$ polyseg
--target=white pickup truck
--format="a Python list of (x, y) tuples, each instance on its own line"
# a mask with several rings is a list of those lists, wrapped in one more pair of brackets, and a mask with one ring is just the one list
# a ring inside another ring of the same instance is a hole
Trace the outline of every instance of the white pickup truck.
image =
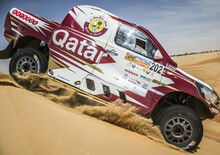
[(69, 84), (104, 101), (111, 102), (120, 99), (137, 107), (141, 115), (148, 118), (152, 118), (153, 122), (159, 126), (164, 137), (167, 142), (187, 150), (191, 150), (197, 147), (202, 139), (203, 133), (202, 119), (213, 118), (219, 111), (219, 98), (216, 92), (209, 85), (179, 69), (176, 64), (157, 40), (149, 31), (141, 26), (128, 22), (102, 9), (92, 6), (76, 6), (70, 10), (60, 25), (57, 23), (15, 8), (11, 9), (6, 18), (5, 23), (5, 37), (9, 43), (8, 47), (4, 50), (0, 52), (0, 59), (11, 58), (9, 70), (11, 74), (16, 73), (43, 73), (48, 72), (49, 75), (61, 81)]

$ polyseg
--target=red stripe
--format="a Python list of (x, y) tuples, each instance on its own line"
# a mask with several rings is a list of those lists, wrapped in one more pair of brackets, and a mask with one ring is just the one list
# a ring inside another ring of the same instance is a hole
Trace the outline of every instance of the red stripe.
[[(95, 40), (87, 36), (87, 35), (84, 31), (80, 30), (82, 31), (68, 27), (64, 27), (66, 28), (73, 33), (78, 35), (78, 36), (82, 38), (82, 36), (88, 39), (89, 41), (94, 42), (95, 42)], [(71, 17), (73, 18), (72, 15)], [(69, 14), (69, 16), (70, 16), (70, 15)]]
[(51, 22), (48, 20), (44, 18), (40, 17), (28, 12), (21, 10), (22, 11), (28, 14), (29, 15), (34, 17), (37, 18), (37, 19), (42, 21), (50, 25), (51, 27), (53, 24), (53, 28), (52, 29), (58, 26), (52, 22)]
[(119, 96), (118, 96), (114, 94), (110, 94), (110, 97), (107, 97), (103, 94), (97, 94), (99, 95), (94, 95), (97, 97), (109, 102), (113, 102), (117, 100), (118, 98), (119, 100)]
[(72, 65), (75, 66), (80, 69), (88, 73), (91, 73), (86, 70), (82, 68), (75, 64), (63, 57), (58, 54), (54, 53), (56, 52), (51, 51), (51, 56), (53, 56), (53, 55), (59, 58)]
[(86, 15), (87, 15), (84, 11), (77, 6), (75, 7), (78, 9)]
[[(52, 57), (61, 63), (69, 70), (71, 70), (69, 71), (76, 73), (74, 71), (70, 69), (67, 65), (63, 63), (55, 57), (53, 55)], [(53, 63), (55, 63), (62, 68), (64, 67), (59, 64), (55, 62)]]
[(148, 108), (147, 103), (147, 95), (146, 93), (145, 97), (139, 95), (129, 90), (124, 91), (123, 93), (137, 101), (142, 104)]
[(72, 12), (76, 15), (75, 9), (73, 7)]
[[(10, 20), (12, 21), (18, 25), (18, 28), (19, 26), (25, 27), (23, 25), (25, 25), (26, 26), (26, 28), (32, 28), (30, 27), (31, 26), (19, 20), (19, 19), (17, 19), (18, 18), (11, 15), (12, 18), (16, 20)], [(20, 23), (24, 24), (22, 25)], [(19, 23), (19, 22), (21, 22)]]
[[(54, 59), (66, 67), (70, 67), (68, 66), (58, 59), (52, 55), (51, 55)], [(59, 63), (53, 62), (57, 64)], [(60, 65), (59, 64), (59, 66), (60, 66)], [(63, 67), (63, 66), (62, 65), (62, 67)]]
[(72, 28), (76, 29), (80, 31), (83, 31), (82, 27), (81, 27), (75, 19), (68, 13), (64, 19), (64, 22), (63, 20), (62, 25), (67, 26), (67, 25), (71, 27)]
[[(72, 56), (69, 56), (73, 54), (72, 53), (66, 52), (62, 52), (64, 51), (60, 49), (56, 47), (55, 46), (56, 50), (54, 51), (60, 51), (57, 53), (60, 53), (73, 60), (83, 65), (86, 65), (84, 64), (83, 63)], [(68, 53), (68, 54), (67, 55), (67, 53)]]
[(65, 68), (63, 66), (58, 63), (54, 61), (54, 63), (60, 67), (61, 68)]

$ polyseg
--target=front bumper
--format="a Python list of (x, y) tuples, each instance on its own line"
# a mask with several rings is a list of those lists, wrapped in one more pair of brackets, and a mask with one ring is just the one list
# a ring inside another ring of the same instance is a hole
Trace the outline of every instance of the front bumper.
[(211, 104), (210, 108), (209, 108), (212, 114), (217, 115), (220, 111), (220, 100), (215, 104)]

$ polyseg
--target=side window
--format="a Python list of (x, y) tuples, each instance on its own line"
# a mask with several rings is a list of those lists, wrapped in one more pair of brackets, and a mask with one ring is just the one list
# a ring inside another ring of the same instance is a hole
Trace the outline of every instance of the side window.
[(119, 28), (117, 33), (115, 39), (116, 44), (125, 48), (133, 51), (143, 56), (147, 57), (151, 59), (153, 59), (156, 51), (157, 50), (149, 38), (141, 32), (134, 28), (126, 25), (121, 25)]

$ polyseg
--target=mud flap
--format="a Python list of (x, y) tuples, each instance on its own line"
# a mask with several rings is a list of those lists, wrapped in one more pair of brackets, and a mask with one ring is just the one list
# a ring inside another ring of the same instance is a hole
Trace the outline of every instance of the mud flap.
[(13, 45), (13, 41), (11, 41), (7, 47), (6, 49), (0, 51), (0, 59), (7, 59), (12, 57), (14, 53)]

